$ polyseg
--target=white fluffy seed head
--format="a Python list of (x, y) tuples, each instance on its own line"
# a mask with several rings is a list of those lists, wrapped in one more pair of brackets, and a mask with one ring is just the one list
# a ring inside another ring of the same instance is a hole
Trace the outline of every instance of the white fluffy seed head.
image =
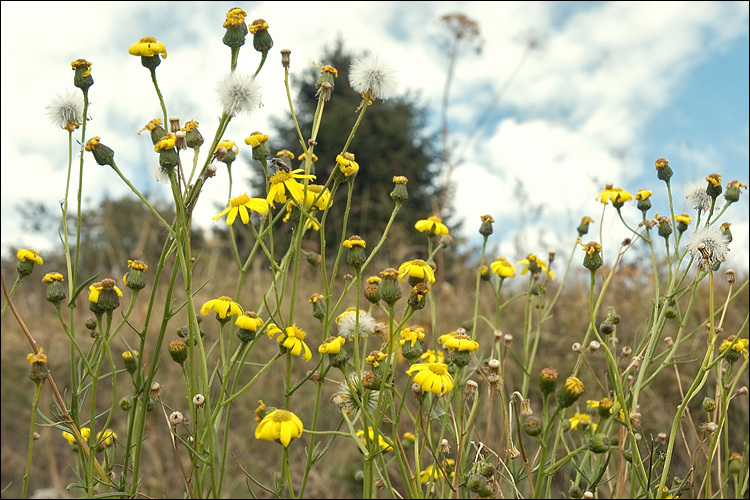
[(260, 83), (252, 75), (236, 72), (232, 72), (221, 79), (218, 84), (217, 89), (219, 100), (225, 112), (230, 115), (236, 115), (241, 113), (250, 114), (261, 106), (262, 89)]
[(367, 92), (380, 99), (387, 99), (391, 97), (395, 94), (397, 87), (396, 70), (378, 56), (372, 54), (368, 54), (357, 58), (352, 64), (349, 71), (349, 82), (351, 86), (356, 92), (361, 93)]
[(46, 108), (48, 117), (55, 126), (65, 129), (67, 125), (74, 122), (82, 125), (83, 117), (83, 100), (81, 94), (66, 90), (56, 96)]
[(729, 251), (728, 246), (728, 238), (716, 225), (708, 227), (702, 227), (691, 234), (688, 238), (686, 244), (687, 249), (702, 268), (712, 268), (726, 259), (726, 253)]
[(684, 194), (690, 207), (700, 211), (707, 211), (711, 206), (712, 200), (706, 191), (707, 185), (707, 181), (703, 180), (696, 180), (685, 185), (684, 190)]

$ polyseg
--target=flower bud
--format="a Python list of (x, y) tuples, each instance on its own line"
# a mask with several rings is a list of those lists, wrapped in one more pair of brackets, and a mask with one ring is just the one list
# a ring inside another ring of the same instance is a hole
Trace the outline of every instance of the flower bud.
[(93, 78), (91, 75), (91, 69), (92, 63), (87, 61), (84, 59), (77, 59), (71, 63), (72, 68), (75, 72), (74, 79), (74, 85), (79, 88), (85, 93), (94, 82)]
[(492, 224), (494, 223), (494, 219), (489, 215), (480, 216), (482, 222), (479, 231), (479, 233), (485, 237), (487, 237), (493, 233), (493, 228)]
[(149, 268), (146, 264), (139, 260), (131, 261), (133, 260), (128, 260), (128, 267), (132, 269), (123, 276), (123, 284), (134, 291), (139, 291), (145, 287), (145, 271)]
[(186, 360), (188, 356), (187, 347), (186, 343), (182, 340), (176, 340), (169, 343), (168, 350), (170, 355), (175, 362), (182, 365)]
[(92, 153), (97, 164), (101, 166), (105, 165), (114, 166), (114, 151), (106, 145), (101, 144), (99, 136), (96, 136), (88, 140), (84, 148), (84, 150), (92, 152)]
[(356, 269), (360, 269), (366, 260), (367, 259), (365, 251), (366, 242), (359, 235), (354, 235), (342, 243), (344, 247), (348, 248), (346, 259), (348, 264)]
[(244, 20), (246, 15), (245, 11), (236, 7), (229, 10), (226, 15), (226, 19), (223, 25), (226, 30), (222, 40), (224, 44), (233, 49), (238, 49), (245, 44), (245, 39), (249, 30)]
[(170, 424), (174, 427), (176, 427), (184, 423), (185, 421), (184, 415), (180, 412), (179, 411), (175, 411), (170, 414), (169, 419)]
[(559, 406), (566, 408), (572, 405), (581, 395), (584, 391), (584, 385), (577, 377), (568, 377), (563, 387), (557, 390), (556, 395), (556, 401)]
[(707, 194), (712, 198), (715, 199), (722, 193), (721, 174), (716, 173), (712, 173), (706, 177), (706, 181), (708, 182), (706, 190)]
[(256, 19), (248, 26), (249, 32), (253, 34), (253, 45), (256, 51), (263, 53), (267, 53), (272, 48), (273, 44), (272, 38), (268, 32), (268, 23), (262, 19)]
[(657, 175), (658, 179), (668, 183), (673, 174), (672, 170), (669, 166), (669, 161), (664, 158), (660, 158), (655, 161), (655, 166), (657, 171)]
[(130, 409), (132, 409), (133, 400), (132, 396), (127, 396), (120, 399), (119, 404), (120, 408), (124, 411), (130, 411)]
[(599, 330), (602, 335), (609, 335), (613, 333), (614, 333), (615, 329), (613, 322), (608, 319), (606, 320), (600, 324)]
[(381, 298), (389, 305), (395, 304), (401, 297), (401, 290), (398, 281), (398, 272), (393, 268), (388, 268), (380, 273), (381, 280), (380, 293)]
[(557, 371), (551, 368), (546, 368), (541, 371), (539, 381), (539, 387), (541, 391), (545, 396), (555, 391), (557, 384), (558, 379), (558, 375)]
[(610, 449), (609, 441), (606, 435), (600, 433), (596, 434), (589, 440), (588, 445), (589, 450), (597, 454), (606, 453)]
[(131, 374), (135, 372), (137, 368), (138, 358), (138, 351), (133, 350), (131, 351), (126, 351), (122, 353), (122, 357), (125, 365), (126, 370)]
[(62, 285), (63, 277), (62, 273), (47, 273), (42, 280), (47, 285), (45, 297), (47, 301), (57, 305), (67, 296), (67, 292)]
[(706, 397), (703, 401), (702, 405), (705, 411), (709, 412), (713, 412), (716, 408), (717, 407), (716, 403), (713, 399)]
[(390, 196), (397, 204), (401, 204), (408, 199), (408, 193), (406, 185), (409, 180), (404, 176), (394, 176), (393, 181), (395, 185), (393, 190), (390, 194)]
[(532, 416), (528, 416), (523, 419), (522, 427), (523, 431), (528, 435), (532, 437), (535, 437), (541, 434), (543, 430), (543, 425), (540, 419), (536, 417)]
[(577, 229), (579, 236), (580, 237), (581, 237), (587, 234), (589, 230), (589, 226), (592, 221), (594, 220), (587, 216), (586, 216), (584, 217), (583, 217)]
[(322, 321), (325, 317), (326, 313), (325, 312), (324, 296), (315, 292), (310, 298), (309, 301), (312, 306), (313, 310), (313, 316), (317, 319)]
[(29, 376), (35, 383), (39, 384), (48, 376), (47, 357), (43, 352), (43, 348), (39, 348), (38, 353), (31, 353), (26, 356), (30, 364), (30, 371)]

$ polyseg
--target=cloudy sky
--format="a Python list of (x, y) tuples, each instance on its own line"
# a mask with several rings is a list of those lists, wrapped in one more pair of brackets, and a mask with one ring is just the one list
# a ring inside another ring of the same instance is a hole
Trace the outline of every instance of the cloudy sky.
[[(671, 160), (676, 213), (687, 211), (682, 186), (716, 171), (725, 183), (734, 179), (749, 183), (748, 80), (748, 2), (740, 2), (218, 2), (202, 3), (180, 2), (2, 2), (2, 251), (8, 254), (17, 244), (52, 252), (58, 243), (23, 234), (18, 209), (31, 201), (44, 203), (57, 214), (66, 176), (67, 133), (50, 124), (44, 109), (57, 94), (73, 88), (70, 62), (81, 57), (93, 62), (89, 131), (115, 150), (119, 167), (141, 191), (155, 198), (169, 196), (167, 187), (153, 178), (157, 157), (148, 138), (135, 134), (151, 119), (162, 115), (148, 72), (126, 49), (146, 34), (165, 43), (169, 56), (156, 71), (170, 114), (199, 121), (204, 136), (211, 137), (220, 113), (215, 82), (229, 71), (229, 49), (222, 44), (224, 14), (236, 5), (247, 12), (249, 20), (265, 18), (275, 43), (259, 79), (264, 87), (262, 110), (233, 119), (225, 136), (244, 148), (244, 139), (254, 130), (270, 131), (270, 119), (287, 111), (279, 49), (292, 50), (292, 76), (310, 67), (340, 36), (351, 53), (374, 52), (398, 69), (399, 92), (411, 92), (430, 111), (432, 132), (436, 132), (449, 60), (441, 45), (440, 16), (459, 12), (478, 23), (483, 43), (481, 54), (467, 51), (458, 62), (450, 96), (449, 123), (458, 167), (451, 174), (456, 187), (453, 209), (469, 240), (477, 242), (480, 215), (491, 214), (496, 220), (492, 251), (516, 261), (533, 252), (545, 257), (549, 249), (568, 255), (581, 217), (587, 215), (602, 223), (602, 206), (595, 198), (608, 182), (631, 192), (652, 189), (656, 211), (668, 212), (664, 183), (657, 180), (653, 161), (661, 156)], [(128, 190), (108, 168), (98, 167), (87, 154), (83, 198), (92, 205), (103, 196), (119, 197)], [(734, 237), (727, 264), (748, 270), (748, 193), (721, 220), (731, 222)], [(227, 196), (227, 179), (219, 176), (207, 185), (193, 220), (205, 227)], [(609, 209), (604, 216), (605, 254), (629, 234)], [(253, 72), (259, 60), (249, 40), (241, 52), (239, 68)], [(623, 212), (635, 226), (641, 213), (629, 204)], [(235, 163), (235, 173), (252, 166)], [(539, 44), (527, 54), (529, 39)], [(357, 158), (362, 168), (367, 168), (367, 158)]]

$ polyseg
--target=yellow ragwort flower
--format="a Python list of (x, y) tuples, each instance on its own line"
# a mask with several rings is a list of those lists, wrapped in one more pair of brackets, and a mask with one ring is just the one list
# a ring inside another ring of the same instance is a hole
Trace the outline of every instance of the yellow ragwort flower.
[(256, 315), (258, 314), (251, 311), (247, 311), (240, 314), (235, 322), (235, 325), (243, 330), (256, 331), (263, 325), (264, 321)]
[(220, 319), (225, 319), (229, 316), (238, 315), (243, 313), (243, 309), (239, 304), (235, 302), (229, 297), (225, 296), (218, 297), (220, 298), (210, 300), (203, 304), (200, 311), (200, 315), (208, 315), (211, 311), (215, 312)]
[(653, 195), (653, 191), (648, 190), (644, 189), (641, 189), (636, 193), (635, 198), (637, 200), (645, 200), (649, 198), (649, 197)]
[[(391, 445), (386, 441), (380, 432), (378, 435), (378, 441), (380, 449), (384, 451), (392, 451), (393, 449)], [(367, 445), (367, 440), (365, 437), (365, 430), (358, 430), (355, 434), (359, 437), (363, 444)], [(368, 426), (368, 431), (369, 441), (374, 441), (374, 432), (373, 428)]]
[(322, 354), (336, 354), (340, 352), (341, 348), (346, 341), (345, 337), (338, 336), (336, 337), (330, 337), (325, 340), (318, 348), (318, 352)]
[(490, 268), (493, 273), (503, 278), (511, 278), (515, 276), (515, 266), (508, 261), (505, 257), (497, 257), (494, 262), (490, 263)]
[(569, 420), (572, 430), (577, 428), (579, 424), (583, 423), (592, 424), (592, 431), (597, 429), (597, 424), (591, 422), (591, 417), (587, 414), (583, 414), (576, 412)]
[(228, 214), (226, 222), (227, 225), (233, 225), (238, 212), (244, 225), (250, 223), (250, 211), (254, 211), (260, 214), (265, 214), (269, 207), (266, 199), (258, 198), (250, 198), (247, 194), (243, 194), (231, 199), (229, 206), (217, 215), (213, 217), (214, 222), (226, 214)]
[(43, 352), (43, 348), (39, 348), (39, 352), (35, 354), (36, 353), (31, 353), (27, 355), (27, 359), (32, 366), (35, 363), (43, 364), (47, 362), (47, 356)]
[(267, 414), (260, 422), (256, 428), (255, 433), (256, 439), (260, 439), (280, 442), (284, 447), (288, 447), (292, 439), (300, 437), (303, 432), (303, 425), (300, 419), (293, 413), (286, 410), (276, 409)]
[[(104, 288), (101, 282), (96, 282), (89, 286), (89, 301), (94, 303), (98, 303), (100, 293)], [(121, 290), (117, 286), (113, 286), (114, 289), (118, 297), (122, 297), (123, 295)]]
[(289, 194), (296, 203), (300, 203), (303, 198), (303, 186), (295, 179), (315, 179), (314, 175), (305, 175), (303, 169), (296, 169), (289, 172), (281, 170), (276, 173), (269, 178), (270, 185), (266, 201), (273, 207), (275, 202), (285, 203), (287, 200), (286, 195)]
[(442, 363), (418, 363), (413, 365), (405, 372), (409, 375), (415, 373), (414, 378), (414, 382), (420, 385), (423, 391), (442, 395), (452, 390), (454, 386), (454, 382), (446, 364)]
[(421, 232), (428, 232), (434, 235), (445, 235), (449, 234), (449, 230), (446, 225), (442, 223), (441, 219), (435, 216), (431, 216), (426, 219), (417, 221), (415, 224), (416, 229)]
[[(76, 443), (75, 437), (70, 433), (66, 431), (63, 431), (62, 434), (64, 438), (68, 441), (71, 446), (74, 446)], [(86, 427), (82, 427), (80, 430), (80, 433), (84, 441), (88, 440), (90, 436), (90, 428)]]
[(632, 200), (633, 196), (628, 192), (620, 188), (613, 188), (613, 184), (607, 184), (605, 188), (595, 199), (600, 199), (601, 203), (606, 205), (611, 201), (613, 204), (618, 203), (623, 203), (626, 201)]
[(43, 261), (42, 257), (35, 251), (31, 249), (19, 249), (17, 253), (17, 257), (21, 262), (25, 262), (28, 260), (32, 262), (36, 265), (42, 265)]
[(306, 337), (306, 333), (295, 325), (289, 326), (283, 332), (275, 323), (270, 323), (266, 332), (271, 339), (278, 333), (282, 334), (277, 338), (277, 342), (290, 351), (292, 355), (299, 356), (302, 354), (303, 361), (307, 361), (311, 359), (312, 355), (311, 351), (304, 341)]
[(459, 334), (454, 331), (439, 337), (438, 341), (441, 343), (451, 352), (455, 350), (472, 352), (477, 350), (479, 346), (478, 342), (474, 341), (468, 336), (464, 334)]
[(253, 147), (257, 147), (261, 145), (259, 144), (265, 143), (269, 141), (269, 135), (258, 132), (255, 132), (245, 139), (245, 143)]
[(425, 363), (444, 363), (444, 354), (440, 351), (436, 351), (432, 349), (427, 349), (420, 357), (420, 359), (424, 360)]
[(146, 57), (152, 57), (160, 53), (163, 59), (167, 59), (167, 52), (164, 44), (153, 37), (148, 36), (142, 38), (137, 42), (130, 46), (128, 52), (132, 55)]
[(52, 272), (54, 273), (48, 273), (42, 278), (43, 283), (51, 283), (56, 281), (61, 282), (65, 279), (64, 278), (62, 274), (57, 272)]
[[(733, 343), (732, 350), (738, 353), (742, 353), (745, 359), (748, 359), (749, 355), (748, 351), (748, 347), (750, 344), (750, 339), (740, 339)], [(734, 335), (721, 343), (720, 347), (720, 351), (724, 351), (729, 348), (732, 344), (734, 340)]]
[(355, 157), (352, 153), (345, 152), (343, 155), (337, 155), (336, 160), (338, 166), (341, 172), (347, 177), (357, 173), (359, 169), (358, 163), (354, 161)]
[(400, 338), (399, 343), (403, 346), (406, 342), (410, 342), (412, 348), (418, 340), (422, 340), (425, 336), (424, 328), (416, 326), (413, 327), (402, 329), (400, 333)]
[(435, 277), (433, 268), (423, 260), (419, 259), (409, 261), (402, 263), (398, 270), (398, 279), (401, 281), (405, 281), (407, 276), (425, 280), (429, 284), (435, 283)]

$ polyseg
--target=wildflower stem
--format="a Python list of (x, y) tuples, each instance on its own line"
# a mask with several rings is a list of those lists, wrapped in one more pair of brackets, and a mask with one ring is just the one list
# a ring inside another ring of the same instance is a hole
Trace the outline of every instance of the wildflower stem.
[(155, 68), (149, 68), (153, 84), (157, 94), (161, 108), (163, 113), (165, 127), (169, 123), (166, 109), (163, 97), (158, 85), (156, 77), (156, 72)]
[(23, 477), (22, 496), (23, 499), (27, 498), (27, 491), (31, 465), (32, 461), (33, 448), (35, 439), (35, 424), (38, 405), (43, 387), (43, 379), (35, 384), (35, 391), (32, 403), (31, 422), (26, 466), (25, 473)]

